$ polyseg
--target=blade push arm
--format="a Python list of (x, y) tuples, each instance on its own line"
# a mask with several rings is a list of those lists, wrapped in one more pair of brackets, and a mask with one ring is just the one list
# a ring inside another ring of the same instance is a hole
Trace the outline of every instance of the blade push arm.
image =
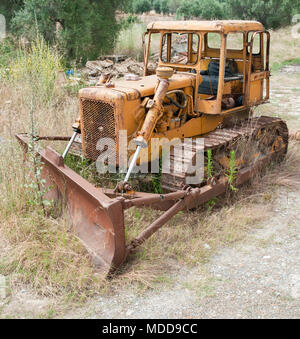
[(172, 76), (173, 72), (172, 68), (165, 67), (157, 68), (157, 73), (158, 81), (156, 86), (154, 98), (148, 101), (147, 106), (149, 109), (142, 127), (134, 141), (137, 146), (135, 153), (131, 162), (125, 178), (124, 182), (117, 185), (118, 188), (124, 188), (128, 181), (131, 173), (135, 165), (139, 155), (141, 148), (147, 148), (149, 140), (150, 140), (154, 129), (158, 121), (161, 117), (163, 113), (163, 102), (169, 87), (169, 83), (168, 79)]

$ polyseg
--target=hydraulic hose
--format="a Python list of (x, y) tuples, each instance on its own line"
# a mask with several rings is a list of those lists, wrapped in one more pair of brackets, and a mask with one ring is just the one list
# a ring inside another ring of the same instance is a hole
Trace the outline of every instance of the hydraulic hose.
[[(173, 91), (169, 91), (166, 95), (166, 98), (172, 102), (176, 107), (180, 109), (184, 109), (186, 107), (187, 103), (187, 97), (183, 90), (174, 90)], [(175, 94), (180, 94), (183, 100), (183, 104), (178, 103), (178, 102), (171, 97), (170, 94)]]

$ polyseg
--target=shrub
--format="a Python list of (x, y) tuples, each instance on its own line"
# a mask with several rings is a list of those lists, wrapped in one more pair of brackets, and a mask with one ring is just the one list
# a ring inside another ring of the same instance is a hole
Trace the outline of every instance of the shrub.
[(127, 17), (123, 18), (120, 20), (121, 30), (119, 34), (119, 37), (122, 31), (127, 29), (131, 27), (135, 24), (141, 23), (138, 17), (138, 16), (131, 14), (130, 13)]
[(58, 72), (62, 69), (61, 58), (53, 48), (49, 47), (43, 38), (37, 38), (31, 45), (31, 46), (28, 50), (20, 49), (16, 58), (12, 60), (9, 66), (9, 71), (8, 75), (10, 81), (13, 81), (16, 87), (21, 86), (20, 89), (27, 98), (29, 102), (29, 106), (31, 105), (31, 101), (34, 100), (36, 105), (44, 106), (44, 105), (52, 100), (55, 95), (56, 84), (57, 80)]
[[(5, 38), (0, 44), (0, 70), (6, 67), (7, 65), (10, 61), (16, 54), (16, 47), (14, 41), (9, 37)], [(0, 72), (0, 77), (1, 75), (1, 70)]]

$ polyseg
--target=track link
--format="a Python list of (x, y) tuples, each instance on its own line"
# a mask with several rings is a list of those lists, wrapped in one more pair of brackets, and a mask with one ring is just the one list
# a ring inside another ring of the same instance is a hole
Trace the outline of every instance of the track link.
[[(228, 128), (219, 128), (203, 136), (204, 140), (205, 169), (207, 165), (207, 152), (210, 148), (212, 152), (212, 162), (214, 174), (214, 178), (218, 179), (227, 170), (231, 150), (235, 150), (236, 161), (238, 169), (251, 166), (260, 156), (272, 153), (272, 160), (279, 161), (287, 151), (288, 143), (288, 129), (286, 124), (282, 119), (265, 116), (261, 116), (247, 121), (235, 126)], [(170, 154), (170, 173), (165, 173), (166, 169), (163, 164), (162, 171), (161, 184), (163, 192), (173, 192), (181, 189), (186, 185), (187, 169), (189, 165), (199, 151), (203, 152), (203, 148), (198, 146), (190, 140), (184, 140), (181, 144), (174, 146)], [(201, 186), (207, 183), (207, 176), (205, 173), (203, 182), (196, 186)]]

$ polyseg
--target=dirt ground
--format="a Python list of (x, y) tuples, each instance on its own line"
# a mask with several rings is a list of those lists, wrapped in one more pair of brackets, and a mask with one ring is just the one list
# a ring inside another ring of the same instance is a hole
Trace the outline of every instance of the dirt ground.
[(226, 318), (300, 318), (300, 222), (300, 196), (299, 191), (293, 192), (282, 190), (275, 202), (271, 211), (266, 212), (266, 221), (261, 224), (259, 229), (249, 234), (245, 240), (230, 248), (223, 248), (217, 255), (213, 256), (208, 264), (192, 269), (182, 267), (176, 275), (176, 283), (171, 289), (167, 287), (159, 292), (155, 290), (140, 296), (123, 291), (114, 296), (97, 298), (87, 307), (67, 314), (66, 317), (101, 318)]
[[(0, 318), (10, 317), (23, 318), (33, 317), (98, 318), (300, 318), (300, 189), (292, 189), (280, 188), (277, 196), (270, 208), (260, 207), (265, 215), (264, 220), (255, 226), (242, 241), (237, 242), (232, 246), (219, 249), (207, 263), (191, 268), (178, 265), (176, 274), (170, 278), (171, 283), (163, 282), (156, 288), (139, 294), (135, 289), (120, 290), (113, 295), (96, 297), (78, 308), (71, 310), (67, 307), (57, 315), (55, 311), (55, 299), (39, 297), (26, 288), (13, 289), (8, 297), (0, 306)], [(285, 119), (292, 130), (300, 128), (300, 67), (288, 66), (271, 78), (271, 103), (262, 108), (264, 114), (277, 115)], [(8, 245), (0, 241), (0, 247)], [(211, 250), (207, 245), (207, 251)]]

